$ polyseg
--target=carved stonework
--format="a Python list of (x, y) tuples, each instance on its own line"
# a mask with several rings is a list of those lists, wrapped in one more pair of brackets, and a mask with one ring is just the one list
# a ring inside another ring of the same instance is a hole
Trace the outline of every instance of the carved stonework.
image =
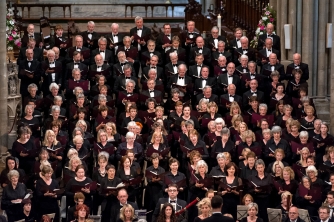
[(7, 101), (8, 113), (8, 124), (9, 128), (8, 141), (9, 148), (14, 141), (15, 141), (17, 137), (17, 133), (16, 132), (17, 130), (16, 123), (19, 112), (20, 114), (21, 106), (21, 95), (19, 91), (20, 87), (20, 81), (18, 77), (18, 65), (15, 63), (9, 63), (7, 64), (8, 86), (8, 97)]

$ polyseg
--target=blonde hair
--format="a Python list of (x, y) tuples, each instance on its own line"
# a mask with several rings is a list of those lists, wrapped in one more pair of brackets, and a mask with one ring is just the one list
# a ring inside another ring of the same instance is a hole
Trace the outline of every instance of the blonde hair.
[[(107, 132), (105, 130), (101, 129), (98, 131), (97, 138), (97, 142), (101, 142), (100, 137), (102, 134), (105, 134), (106, 136), (107, 137)], [(106, 137), (106, 141), (107, 139)]]
[(235, 129), (239, 126), (236, 126), (235, 122), (238, 121), (240, 121), (240, 123), (243, 122), (243, 117), (239, 114), (235, 115), (234, 115), (231, 120), (232, 127), (233, 126)]
[(272, 169), (271, 169), (273, 173), (276, 173), (276, 166), (279, 165), (282, 170), (282, 172), (280, 176), (282, 179), (282, 175), (284, 167), (283, 163), (280, 161), (275, 161), (273, 164)]
[(47, 139), (47, 137), (51, 135), (51, 136), (55, 136), (54, 137), (53, 145), (57, 145), (58, 141), (57, 141), (55, 133), (51, 130), (47, 130), (44, 137), (43, 144), (44, 145), (46, 146), (48, 142)]
[(240, 116), (241, 112), (241, 110), (239, 104), (237, 102), (233, 101), (230, 105), (230, 114), (232, 117), (233, 113), (233, 109), (237, 108)]
[(284, 167), (282, 172), (286, 171), (289, 172), (290, 176), (290, 180), (293, 180), (295, 177), (295, 173), (293, 169), (289, 166), (285, 166), (287, 167)]
[(211, 211), (212, 209), (211, 205), (211, 201), (210, 199), (206, 197), (207, 198), (203, 198), (200, 202), (197, 203), (198, 211), (199, 213), (203, 213), (201, 212), (201, 208), (203, 205), (207, 205), (210, 209), (209, 215), (211, 215)]
[(114, 135), (117, 134), (117, 131), (115, 123), (111, 122), (108, 122), (107, 124), (106, 122), (105, 129), (108, 127), (112, 128), (112, 133), (110, 134)]
[(243, 125), (246, 127), (246, 131), (245, 132), (248, 130), (248, 126), (247, 125), (245, 122), (240, 122), (240, 123), (237, 128), (237, 130), (240, 134), (240, 126)]
[(242, 133), (241, 138), (243, 142), (246, 142), (246, 138), (250, 138), (251, 136), (253, 143), (255, 140), (255, 134), (250, 130), (246, 130), (246, 131)]
[(125, 221), (125, 211), (127, 208), (131, 210), (131, 215), (132, 215), (130, 219), (132, 221), (134, 218), (134, 208), (129, 204), (125, 204), (120, 210), (120, 219), (123, 221)]
[(72, 164), (74, 161), (78, 161), (80, 163), (77, 165), (81, 165), (82, 163), (81, 159), (77, 156), (75, 156), (70, 159), (68, 168), (71, 170), (75, 170), (76, 169), (72, 169)]
[(76, 149), (72, 148), (70, 148), (67, 154), (67, 156), (70, 160), (71, 159), (70, 156), (74, 154), (76, 154), (78, 157), (78, 151)]
[(161, 142), (159, 143), (164, 143), (164, 140), (162, 134), (158, 132), (154, 132), (153, 134), (150, 142), (153, 144), (157, 136), (158, 138), (160, 135), (161, 139)]

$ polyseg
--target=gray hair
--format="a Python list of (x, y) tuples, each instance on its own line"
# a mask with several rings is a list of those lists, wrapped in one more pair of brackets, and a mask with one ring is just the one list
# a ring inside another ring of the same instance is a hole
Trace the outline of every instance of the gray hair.
[(75, 144), (79, 141), (77, 140), (82, 140), (80, 141), (84, 142), (84, 138), (82, 136), (78, 135), (76, 135), (75, 137), (74, 135), (73, 142)]
[(98, 43), (103, 42), (107, 42), (107, 39), (103, 37), (101, 37), (98, 41)]
[(112, 22), (111, 27), (116, 26), (117, 26), (118, 29), (119, 25), (118, 23), (113, 23)]
[(179, 55), (175, 52), (173, 52), (169, 54), (169, 56), (170, 58), (174, 56), (178, 56)]
[(215, 119), (215, 123), (217, 124), (218, 123), (222, 123), (223, 125), (224, 126), (225, 126), (225, 122), (223, 118), (219, 117)]
[(50, 49), (50, 50), (47, 51), (47, 56), (51, 54), (51, 55), (55, 55), (55, 52), (54, 51)]
[(98, 101), (107, 100), (106, 96), (102, 94), (99, 94), (98, 97)]
[(309, 166), (306, 168), (306, 174), (307, 174), (312, 171), (315, 172), (315, 176), (319, 175), (318, 174), (318, 172), (316, 168), (314, 167), (316, 166), (311, 166), (313, 165)]
[(157, 72), (156, 69), (149, 69), (148, 74), (152, 73), (153, 72), (156, 76)]
[(281, 135), (282, 131), (282, 128), (279, 126), (273, 126), (271, 130), (272, 135), (274, 133), (280, 133)]
[(137, 126), (136, 122), (134, 121), (130, 121), (127, 125), (127, 129), (131, 128), (129, 127), (133, 127)]
[(201, 160), (197, 162), (196, 168), (196, 172), (194, 173), (199, 173), (198, 170), (199, 167), (204, 166), (206, 169), (205, 173), (209, 172), (208, 171), (208, 167), (207, 163), (203, 160)]
[(249, 39), (245, 36), (243, 36), (239, 39), (241, 40), (245, 40), (249, 41)]
[(81, 132), (83, 139), (84, 137), (84, 131), (79, 127), (75, 127), (75, 128), (72, 133), (72, 137), (75, 137), (76, 136), (76, 132), (79, 131), (80, 131), (80, 134)]
[(54, 101), (62, 101), (63, 100), (61, 96), (54, 96)]
[(76, 94), (76, 91), (79, 90), (83, 91), (84, 90), (80, 87), (78, 86), (74, 88), (73, 93)]
[(206, 85), (203, 89), (204, 92), (206, 89), (210, 89), (212, 92), (212, 87), (208, 85)]
[(219, 31), (218, 27), (217, 26), (213, 26), (211, 30), (211, 31), (215, 30)]
[(109, 153), (108, 153), (104, 151), (103, 151), (98, 154), (98, 158), (101, 156), (105, 156), (108, 161), (109, 157)]
[(26, 105), (24, 110), (26, 114), (28, 108), (32, 108), (30, 109), (34, 110), (34, 105)]
[(268, 109), (268, 108), (267, 104), (263, 103), (259, 104), (259, 110), (261, 107), (266, 109), (267, 111)]
[(222, 159), (226, 160), (225, 154), (223, 153), (218, 153), (216, 158), (217, 162), (220, 158), (224, 158)]
[(79, 72), (81, 75), (81, 70), (78, 68), (73, 68), (72, 72), (72, 76), (75, 72)]
[(132, 71), (132, 66), (130, 64), (126, 64), (123, 66), (123, 70), (126, 70), (131, 69)]
[(299, 138), (303, 137), (307, 137), (308, 139), (309, 135), (307, 131), (301, 131), (299, 135)]
[(246, 55), (242, 55), (241, 54), (240, 59), (247, 59), (248, 61), (249, 57)]
[(117, 57), (119, 57), (121, 55), (125, 55), (125, 52), (124, 51), (120, 51), (117, 53)]
[(35, 89), (38, 90), (38, 86), (36, 84), (32, 83), (30, 84), (29, 84), (27, 88), (28, 90), (28, 91), (33, 88), (37, 88)]
[(60, 107), (57, 105), (53, 105), (51, 109), (52, 113), (55, 111), (59, 111), (60, 113)]
[(255, 166), (256, 169), (258, 165), (263, 165), (265, 168), (265, 164), (263, 160), (262, 159), (258, 159), (257, 161), (256, 159)]
[(13, 169), (12, 171), (11, 169), (7, 175), (7, 177), (10, 181), (12, 177), (16, 177), (19, 178), (19, 172), (18, 171)]
[(57, 88), (55, 89), (59, 90), (59, 85), (55, 83), (51, 83), (49, 86), (49, 90), (50, 92), (53, 88)]
[(171, 94), (172, 96), (175, 92), (176, 93), (180, 94), (180, 90), (177, 88), (172, 88), (171, 90)]
[(185, 64), (181, 64), (178, 66), (178, 70), (180, 70), (180, 68), (185, 68), (185, 71), (187, 71), (187, 66)]
[(136, 82), (134, 80), (130, 79), (126, 82), (126, 86), (130, 83), (131, 83), (135, 86), (134, 87), (136, 86)]
[(87, 25), (94, 25), (95, 27), (95, 23), (93, 21), (89, 21), (88, 23), (87, 21)]
[(135, 22), (139, 20), (143, 20), (143, 18), (139, 16), (136, 16), (135, 18)]
[(186, 121), (185, 124), (186, 128), (189, 124), (190, 125), (194, 126), (194, 121), (190, 119)]
[(230, 136), (230, 130), (226, 127), (224, 127), (221, 132), (222, 135), (226, 135)]
[(81, 94), (78, 94), (76, 98), (78, 99), (81, 98), (85, 98), (84, 94), (83, 93), (79, 93)]
[(225, 42), (220, 40), (219, 42), (218, 40), (218, 46), (220, 44), (224, 44), (225, 47), (226, 43)]
[(132, 132), (127, 132), (126, 135), (126, 139), (128, 139), (130, 137), (135, 137), (135, 134)]
[(247, 211), (254, 207), (258, 213), (258, 205), (256, 203), (252, 202), (248, 204), (247, 207)]

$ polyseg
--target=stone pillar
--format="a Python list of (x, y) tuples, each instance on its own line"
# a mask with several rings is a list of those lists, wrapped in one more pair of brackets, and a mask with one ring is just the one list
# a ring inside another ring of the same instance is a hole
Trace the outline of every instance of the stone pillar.
[(0, 57), (0, 74), (1, 72), (0, 79), (0, 105), (1, 103), (0, 110), (0, 153), (2, 154), (6, 152), (8, 146), (7, 142), (8, 130), (7, 102), (8, 88), (7, 74), (6, 53), (6, 1), (0, 1)]
[(327, 63), (326, 42), (326, 32), (325, 32), (328, 19), (327, 20), (328, 10), (327, 11), (328, 4), (328, 0), (320, 0), (319, 3), (319, 7), (318, 28), (318, 48), (317, 46), (318, 52), (318, 58), (317, 79), (317, 96), (323, 97), (326, 96), (327, 80)]
[(313, 71), (312, 73), (313, 67), (313, 47), (312, 49), (313, 43), (313, 4), (314, 0), (303, 0), (302, 15), (303, 15), (302, 26), (302, 58), (303, 62), (308, 64), (309, 65), (310, 77), (308, 81), (309, 88), (308, 91), (311, 97), (312, 91), (312, 85)]
[(288, 55), (287, 59), (291, 60), (293, 59), (293, 55), (296, 51), (297, 45), (296, 46), (297, 33), (296, 29), (297, 25), (297, 13), (296, 15), (297, 9), (297, 0), (289, 0), (289, 14), (288, 23), (292, 25), (292, 33), (291, 46), (292, 46), (290, 50), (288, 51)]
[[(334, 72), (332, 71), (329, 79), (332, 84), (330, 84), (330, 118), (331, 122), (330, 127), (330, 132), (333, 133), (334, 131), (334, 94)], [(330, 67), (331, 65), (331, 71), (332, 69), (333, 71), (334, 64), (334, 47), (332, 47), (331, 50), (331, 62)], [(333, 24), (334, 20), (334, 13), (331, 13), (331, 21)], [(334, 5), (332, 2), (331, 7), (330, 11), (331, 10), (332, 12), (334, 9)], [(332, 37), (332, 45), (334, 44), (334, 40)], [(332, 28), (332, 35), (334, 35), (334, 31)]]
[(287, 10), (288, 0), (281, 0), (280, 3), (280, 5), (281, 9), (279, 14), (277, 12), (277, 14), (280, 21), (280, 36), (279, 34), (281, 41), (281, 60), (283, 61), (287, 59), (285, 47), (284, 30), (284, 24), (287, 24), (287, 18), (288, 14)]

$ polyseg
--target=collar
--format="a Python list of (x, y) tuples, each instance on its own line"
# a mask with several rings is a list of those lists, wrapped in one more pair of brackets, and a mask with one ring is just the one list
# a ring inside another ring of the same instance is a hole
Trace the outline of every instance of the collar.
[(173, 200), (169, 198), (168, 197), (168, 202), (172, 201), (176, 201), (174, 202), (177, 203), (177, 198), (176, 198)]

